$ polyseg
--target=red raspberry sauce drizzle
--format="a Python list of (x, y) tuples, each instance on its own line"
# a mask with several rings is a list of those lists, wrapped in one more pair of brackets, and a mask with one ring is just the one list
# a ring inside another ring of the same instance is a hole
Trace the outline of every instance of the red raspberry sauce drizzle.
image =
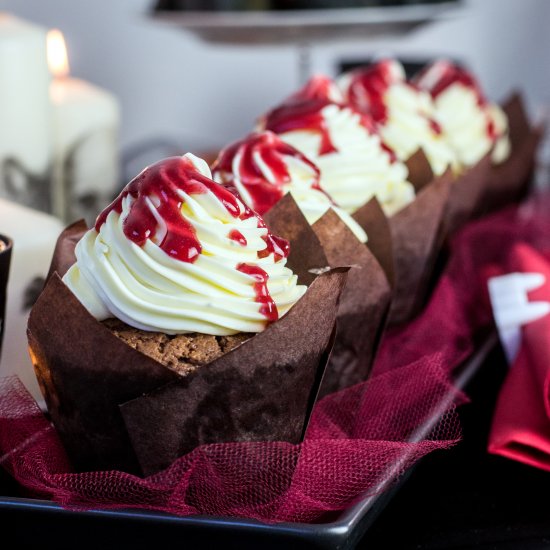
[(477, 81), (472, 74), (462, 68), (447, 62), (441, 61), (423, 70), (417, 78), (417, 81), (422, 88), (423, 82), (423, 77), (432, 71), (438, 71), (438, 77), (434, 84), (428, 89), (434, 99), (436, 98), (450, 86), (457, 83), (462, 85), (474, 91), (477, 99), (478, 105), (485, 106), (487, 102)]
[[(159, 224), (150, 207), (151, 201), (158, 205), (155, 209), (166, 225), (166, 232), (157, 244), (165, 253), (178, 260), (191, 263), (196, 261), (202, 250), (201, 244), (192, 225), (183, 216), (181, 210), (184, 200), (178, 193), (182, 191), (189, 195), (212, 192), (235, 219), (247, 219), (255, 215), (259, 227), (266, 227), (264, 221), (248, 207), (240, 205), (236, 196), (229, 190), (200, 173), (190, 159), (183, 157), (170, 157), (151, 165), (129, 183), (113, 203), (102, 212), (96, 220), (95, 228), (98, 232), (112, 210), (122, 214), (122, 202), (129, 194), (134, 200), (126, 217), (123, 221), (123, 230), (126, 237), (139, 246), (143, 246), (147, 239), (155, 239)], [(258, 252), (258, 257), (264, 257), (273, 252), (276, 261), (289, 255), (289, 245), (287, 241), (268, 232), (264, 239), (267, 245), (265, 249)], [(242, 245), (244, 236), (233, 235)]]
[[(330, 134), (321, 111), (328, 105), (334, 104), (346, 109), (342, 101), (335, 101), (335, 84), (327, 77), (317, 76), (310, 79), (303, 88), (291, 96), (279, 107), (274, 109), (266, 115), (264, 123), (265, 129), (270, 130), (277, 134), (281, 134), (296, 130), (307, 130), (320, 133), (321, 141), (318, 154), (323, 155), (338, 151), (330, 138)], [(371, 134), (373, 130), (372, 120), (362, 114), (361, 123)]]
[(429, 118), (429, 124), (431, 129), (436, 135), (440, 135), (442, 134), (442, 130), (441, 126), (435, 119), (431, 118)]
[(277, 307), (274, 301), (271, 297), (267, 286), (267, 282), (269, 277), (267, 273), (258, 266), (244, 263), (240, 263), (237, 267), (237, 270), (253, 277), (256, 281), (253, 286), (256, 296), (255, 301), (261, 304), (260, 309), (260, 313), (266, 317), (270, 323), (278, 320), (278, 312)]
[[(352, 72), (349, 87), (347, 93), (347, 100), (354, 109), (371, 115), (376, 124), (383, 125), (388, 121), (388, 111), (384, 97), (390, 86), (399, 83), (409, 87), (414, 90), (419, 91), (418, 86), (401, 78), (392, 68), (393, 61), (389, 60), (383, 60), (366, 68), (358, 69)], [(426, 118), (432, 131), (437, 135), (441, 135), (442, 130), (437, 121), (431, 118)], [(393, 152), (389, 150), (390, 156), (394, 156)], [(423, 116), (423, 112), (418, 113)]]
[[(284, 157), (288, 156), (296, 158), (311, 168), (313, 179), (311, 187), (323, 192), (319, 184), (320, 174), (319, 168), (305, 156), (293, 147), (287, 144), (271, 131), (253, 133), (242, 140), (233, 143), (221, 151), (212, 168), (213, 173), (218, 173), (222, 181), (232, 182), (237, 178), (250, 195), (253, 209), (260, 214), (267, 213), (285, 194), (283, 187), (292, 181)], [(268, 180), (262, 165), (258, 165), (258, 156), (271, 173), (272, 180)], [(233, 165), (236, 157), (240, 158), (237, 166)]]
[(370, 115), (376, 124), (383, 124), (387, 121), (388, 113), (384, 97), (390, 85), (399, 81), (391, 69), (392, 65), (392, 61), (388, 60), (384, 60), (368, 67), (355, 70), (351, 74), (351, 78), (347, 94), (347, 99), (352, 108), (362, 113)]
[(245, 246), (247, 245), (247, 241), (243, 234), (242, 233), (235, 229), (234, 229), (229, 232), (228, 237), (229, 239), (234, 241), (241, 245), (241, 246)]

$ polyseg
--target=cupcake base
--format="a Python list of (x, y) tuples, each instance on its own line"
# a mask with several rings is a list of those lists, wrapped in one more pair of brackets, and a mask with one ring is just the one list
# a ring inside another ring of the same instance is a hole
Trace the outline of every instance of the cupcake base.
[(247, 333), (240, 333), (228, 336), (215, 336), (195, 333), (171, 335), (159, 332), (150, 332), (134, 328), (115, 318), (111, 318), (102, 322), (114, 335), (136, 350), (144, 354), (165, 366), (174, 370), (182, 376), (186, 376), (198, 368), (211, 362), (232, 350), (254, 335)]

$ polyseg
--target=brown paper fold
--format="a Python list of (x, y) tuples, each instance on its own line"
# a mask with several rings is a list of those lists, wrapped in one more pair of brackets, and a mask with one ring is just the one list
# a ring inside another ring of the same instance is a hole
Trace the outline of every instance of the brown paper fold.
[(354, 269), (350, 270), (345, 287), (342, 293), (338, 312), (336, 337), (330, 360), (321, 387), (320, 396), (345, 388), (367, 379), (370, 371), (381, 332), (384, 325), (391, 295), (391, 288), (384, 271), (370, 250), (358, 240), (347, 226), (331, 208), (313, 226), (330, 265), (353, 265)]
[(287, 262), (287, 266), (298, 276), (298, 280), (303, 284), (309, 284), (314, 280), (316, 275), (310, 270), (330, 265), (317, 236), (296, 203), (291, 194), (287, 193), (280, 201), (262, 217), (272, 233), (288, 240), (291, 245)]
[(405, 163), (408, 170), (408, 180), (414, 187), (417, 193), (434, 179), (434, 175), (428, 159), (423, 150), (420, 147)]
[(373, 254), (384, 271), (391, 286), (393, 287), (395, 276), (390, 224), (388, 219), (385, 215), (376, 197), (374, 197), (354, 213), (352, 217), (363, 229), (366, 233), (368, 237), (367, 247)]
[(130, 347), (92, 317), (55, 273), (50, 279), (31, 312), (28, 328), (29, 346), (36, 374), (51, 417), (69, 455), (79, 470), (121, 469), (132, 472), (138, 471), (138, 465), (117, 405), (179, 378), (176, 373)]
[(457, 177), (451, 182), (448, 205), (445, 215), (445, 222), (446, 228), (449, 234), (453, 234), (474, 217), (481, 201), (490, 176), (492, 163), (491, 158), (491, 153), (489, 153), (476, 164)]
[(61, 278), (76, 261), (75, 252), (75, 247), (77, 243), (88, 229), (85, 220), (79, 220), (65, 228), (56, 243), (52, 260), (46, 281), (56, 272)]
[(526, 194), (535, 167), (536, 151), (543, 134), (543, 127), (532, 127), (528, 119), (521, 96), (515, 93), (501, 106), (508, 118), (511, 152), (509, 157), (501, 164), (492, 166), (487, 180), (479, 211), (492, 211), (519, 200)]
[[(36, 373), (53, 421), (75, 466), (80, 470), (118, 469), (133, 472), (153, 472), (177, 448), (185, 451), (202, 442), (267, 439), (297, 442), (302, 436), (327, 360), (339, 297), (347, 275), (347, 267), (326, 272), (314, 280), (306, 293), (285, 316), (219, 359), (196, 370), (185, 378), (129, 346), (92, 317), (54, 272), (30, 314), (28, 329), (29, 347)], [(164, 396), (166, 391), (176, 391), (185, 402), (187, 412), (194, 410), (201, 418), (181, 417), (185, 424), (176, 434), (175, 427), (166, 425), (172, 412), (166, 410), (166, 415), (139, 416), (140, 396), (149, 396), (144, 402), (151, 408), (155, 395)], [(61, 235), (52, 264), (62, 271), (67, 269), (74, 254), (74, 244), (83, 227), (72, 225)], [(319, 243), (306, 221), (303, 233), (313, 235), (300, 241), (301, 250), (295, 245), (294, 258), (303, 258), (302, 271), (327, 265), (309, 265), (313, 257), (319, 257)], [(141, 438), (145, 431), (155, 436), (162, 432), (167, 454), (152, 456), (143, 451), (144, 446), (155, 445), (155, 440), (145, 444)], [(166, 441), (170, 432), (178, 441)], [(224, 379), (211, 379), (215, 372)], [(176, 383), (177, 390), (167, 385)], [(136, 434), (137, 424), (141, 431)]]
[(444, 239), (444, 216), (446, 211), (452, 177), (450, 169), (419, 191), (414, 201), (391, 217), (390, 222), (395, 274), (394, 294), (389, 313), (389, 322), (394, 325), (403, 323), (411, 319), (424, 303), (429, 289), (433, 268)]
[(334, 323), (339, 295), (345, 280), (346, 269), (338, 268), (320, 276), (313, 282), (305, 296), (280, 320), (239, 347), (191, 375), (121, 405), (120, 410), (144, 474), (149, 474), (163, 469), (177, 458), (201, 444), (225, 441), (261, 441), (278, 440), (298, 443), (304, 434), (311, 406), (318, 389), (316, 381), (319, 374), (319, 359), (327, 348)]

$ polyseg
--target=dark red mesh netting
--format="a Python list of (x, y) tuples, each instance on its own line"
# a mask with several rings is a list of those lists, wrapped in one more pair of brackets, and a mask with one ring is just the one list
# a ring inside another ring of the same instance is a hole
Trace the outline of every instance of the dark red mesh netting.
[[(538, 213), (549, 204), (544, 202), (505, 211), (470, 225), (452, 243), (449, 262), (426, 308), (420, 317), (405, 328), (395, 329), (385, 337), (371, 379), (367, 382), (328, 396), (316, 405), (305, 441), (300, 446), (283, 443), (231, 443), (201, 446), (177, 461), (167, 470), (145, 479), (121, 472), (74, 473), (53, 428), (17, 380), (5, 378), (0, 384), (0, 462), (30, 495), (51, 499), (63, 505), (81, 508), (143, 508), (179, 514), (205, 514), (254, 518), (265, 521), (317, 522), (327, 517), (327, 513), (342, 510), (367, 493), (377, 493), (380, 482), (391, 473), (401, 473), (417, 460), (433, 450), (448, 448), (458, 441), (460, 433), (455, 407), (465, 398), (450, 383), (452, 370), (473, 351), (477, 334), (490, 326), (491, 318), (485, 288), (486, 275), (497, 271), (510, 244), (523, 239), (543, 250), (550, 246), (550, 227)], [(426, 430), (420, 429), (436, 414), (442, 418)]]

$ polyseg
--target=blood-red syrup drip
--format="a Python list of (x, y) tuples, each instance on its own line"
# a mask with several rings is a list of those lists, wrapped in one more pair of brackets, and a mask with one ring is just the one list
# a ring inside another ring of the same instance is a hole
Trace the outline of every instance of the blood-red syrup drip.
[[(344, 105), (343, 99), (337, 101), (331, 93), (334, 85), (330, 79), (319, 77), (314, 77), (300, 90), (289, 98), (280, 106), (267, 114), (264, 121), (264, 125), (266, 129), (278, 134), (294, 131), (312, 131), (318, 133), (321, 138), (318, 155), (323, 155), (339, 151), (331, 139), (329, 130), (322, 112), (327, 105), (335, 105), (341, 109), (349, 109), (357, 113), (351, 106)], [(374, 131), (374, 125), (369, 115), (361, 113), (360, 122), (370, 134)]]
[[(171, 257), (186, 262), (195, 262), (203, 249), (194, 228), (183, 216), (181, 210), (184, 200), (181, 195), (182, 191), (188, 195), (203, 194), (209, 191), (213, 193), (233, 217), (240, 218), (241, 210), (237, 198), (229, 191), (200, 173), (190, 159), (183, 157), (172, 157), (163, 160), (147, 168), (129, 183), (115, 201), (98, 216), (95, 227), (98, 232), (111, 211), (122, 212), (122, 204), (125, 197), (130, 196), (134, 199), (127, 215), (123, 221), (123, 230), (126, 237), (138, 245), (143, 246), (147, 239), (160, 239), (158, 246)], [(166, 228), (163, 235), (157, 235), (160, 226), (157, 217), (162, 219)], [(156, 209), (156, 216), (152, 212)]]
[(330, 104), (330, 101), (314, 99), (312, 100), (304, 99), (299, 99), (290, 101), (280, 107), (275, 109), (268, 114), (265, 123), (265, 128), (278, 134), (282, 134), (293, 131), (310, 131), (317, 132), (321, 138), (318, 154), (323, 155), (338, 151), (332, 142), (329, 131), (322, 113), (323, 108)]
[(263, 269), (258, 266), (244, 263), (237, 264), (237, 270), (253, 277), (256, 281), (253, 286), (255, 294), (255, 301), (260, 304), (260, 313), (265, 316), (269, 322), (275, 322), (278, 318), (278, 312), (277, 307), (268, 290), (267, 284), (269, 276)]
[(432, 118), (428, 118), (429, 125), (433, 133), (437, 135), (441, 135), (442, 133), (442, 128), (440, 124), (434, 119)]
[(388, 89), (388, 84), (384, 79), (377, 66), (364, 70), (359, 70), (353, 73), (351, 82), (348, 93), (348, 100), (351, 106), (358, 111), (371, 116), (374, 121), (377, 125), (383, 125), (387, 120), (388, 116), (388, 112), (384, 98), (384, 96)]
[(387, 153), (389, 157), (390, 163), (393, 164), (397, 162), (397, 156), (393, 149), (388, 146), (385, 142), (381, 141), (380, 143), (381, 149)]
[(488, 113), (487, 117), (486, 130), (488, 136), (490, 140), (494, 142), (495, 141), (500, 137), (498, 131), (497, 133), (496, 127), (494, 121), (490, 115)]
[(236, 180), (247, 190), (252, 208), (259, 214), (263, 214), (270, 210), (284, 195), (286, 191), (285, 186), (292, 184), (291, 177), (287, 164), (287, 159), (291, 157), (297, 159), (310, 169), (311, 175), (311, 188), (315, 189), (324, 193), (320, 186), (320, 171), (318, 167), (299, 151), (285, 142), (270, 130), (258, 133), (252, 133), (245, 138), (230, 145), (223, 149), (212, 167), (213, 173), (219, 175), (221, 180), (231, 187), (232, 192), (237, 192), (232, 183)]
[(247, 241), (243, 234), (239, 231), (235, 229), (234, 229), (229, 232), (228, 237), (231, 240), (236, 242), (242, 246), (246, 246), (247, 245)]
[[(266, 248), (257, 252), (258, 259), (266, 257), (270, 254), (274, 254), (274, 261), (276, 262), (284, 258), (288, 257), (290, 250), (290, 243), (285, 239), (272, 234), (268, 231), (262, 238), (266, 244)], [(243, 220), (255, 217), (257, 221), (257, 227), (268, 229), (263, 219), (256, 212), (250, 209), (243, 201), (244, 211), (239, 218)], [(222, 186), (235, 197), (240, 197), (238, 192), (232, 183), (227, 183)]]
[(371, 117), (376, 125), (380, 126), (386, 123), (388, 119), (388, 110), (385, 96), (391, 86), (397, 84), (410, 85), (402, 77), (398, 69), (394, 70), (395, 65), (392, 60), (383, 60), (370, 66), (353, 71), (350, 75), (350, 83), (347, 94), (348, 103), (356, 110)]

